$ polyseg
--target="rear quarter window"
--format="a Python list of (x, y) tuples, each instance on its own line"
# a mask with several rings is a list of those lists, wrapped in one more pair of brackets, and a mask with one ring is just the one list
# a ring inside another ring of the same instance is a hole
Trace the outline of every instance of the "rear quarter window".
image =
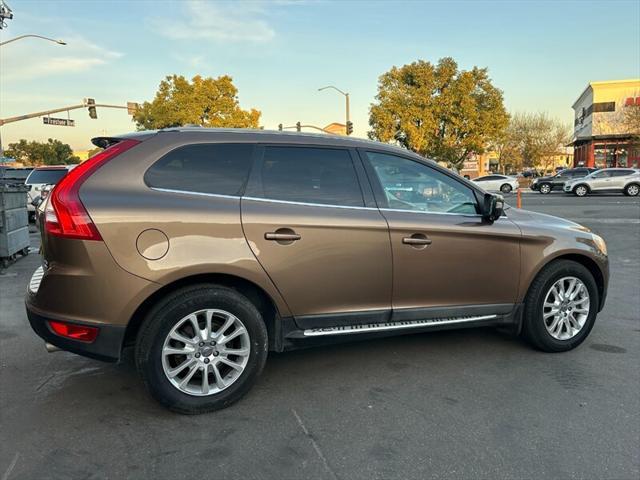
[(153, 164), (146, 172), (144, 178), (146, 184), (151, 187), (189, 192), (236, 196), (241, 195), (247, 180), (251, 164), (253, 144), (195, 144), (180, 147), (168, 153)]

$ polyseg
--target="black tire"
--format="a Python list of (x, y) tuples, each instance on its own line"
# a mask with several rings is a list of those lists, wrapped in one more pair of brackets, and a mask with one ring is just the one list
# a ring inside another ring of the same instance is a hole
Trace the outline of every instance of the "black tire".
[[(561, 352), (570, 350), (578, 346), (586, 339), (594, 325), (598, 309), (599, 301), (598, 289), (594, 278), (590, 271), (582, 265), (576, 262), (568, 260), (557, 260), (544, 267), (531, 284), (525, 300), (523, 316), (523, 336), (537, 349), (547, 352)], [(584, 326), (574, 337), (567, 340), (560, 340), (555, 338), (548, 332), (543, 319), (543, 304), (547, 293), (554, 283), (566, 276), (573, 276), (581, 280), (588, 290), (591, 305)]]
[(500, 188), (500, 191), (505, 194), (509, 194), (512, 190), (512, 189), (511, 185), (507, 184), (503, 184)]
[(625, 195), (630, 196), (637, 196), (640, 192), (640, 185), (635, 183), (626, 186), (624, 190)]
[(543, 183), (539, 185), (538, 189), (541, 194), (548, 194), (552, 191), (552, 187), (551, 184), (547, 183)]
[[(148, 391), (158, 402), (174, 412), (185, 414), (199, 414), (214, 411), (228, 406), (237, 401), (247, 393), (256, 381), (263, 369), (267, 358), (268, 342), (266, 327), (261, 315), (254, 305), (244, 296), (231, 288), (210, 284), (201, 284), (183, 288), (171, 293), (155, 305), (147, 315), (137, 337), (135, 358), (137, 368)], [(214, 308), (224, 310), (236, 316), (244, 325), (248, 332), (251, 346), (248, 362), (244, 370), (234, 383), (218, 393), (207, 396), (195, 396), (182, 392), (171, 384), (164, 372), (162, 364), (162, 346), (168, 333), (178, 321), (191, 313), (207, 308)]]
[(585, 185), (577, 185), (573, 190), (573, 192), (576, 196), (581, 197), (587, 196), (589, 192), (589, 188)]

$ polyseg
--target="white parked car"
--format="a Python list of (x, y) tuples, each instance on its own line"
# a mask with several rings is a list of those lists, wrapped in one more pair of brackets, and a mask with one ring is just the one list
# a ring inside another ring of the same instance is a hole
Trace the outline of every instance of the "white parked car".
[(573, 193), (578, 196), (584, 196), (591, 193), (606, 192), (622, 192), (629, 196), (637, 196), (640, 192), (640, 170), (628, 168), (605, 168), (597, 171), (585, 177), (576, 179), (566, 182), (563, 189), (565, 193)]
[(499, 191), (506, 194), (519, 188), (519, 183), (516, 177), (496, 174), (492, 174), (473, 179), (473, 182), (477, 183), (482, 188), (487, 191)]
[(45, 166), (34, 168), (25, 180), (25, 184), (29, 187), (27, 206), (30, 218), (35, 215), (35, 207), (32, 203), (34, 199), (41, 195), (42, 188), (46, 185), (54, 185), (70, 171), (76, 165), (63, 165), (59, 166)]

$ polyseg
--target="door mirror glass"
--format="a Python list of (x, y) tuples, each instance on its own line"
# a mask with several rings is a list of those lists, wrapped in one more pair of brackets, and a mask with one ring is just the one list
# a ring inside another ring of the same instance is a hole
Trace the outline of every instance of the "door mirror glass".
[(500, 195), (486, 193), (484, 197), (483, 210), (483, 218), (490, 222), (494, 222), (503, 215), (504, 209), (504, 198)]

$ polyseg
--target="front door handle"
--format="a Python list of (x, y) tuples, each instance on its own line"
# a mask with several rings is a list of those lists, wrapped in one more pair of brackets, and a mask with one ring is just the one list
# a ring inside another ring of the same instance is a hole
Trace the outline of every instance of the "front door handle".
[(301, 235), (297, 233), (291, 229), (287, 228), (280, 228), (273, 232), (268, 232), (263, 235), (266, 240), (275, 241), (285, 244), (289, 244), (293, 242), (301, 239)]
[(422, 234), (414, 234), (409, 237), (404, 237), (401, 243), (413, 246), (426, 246), (431, 244), (433, 241)]
[(268, 232), (270, 233), (265, 233), (265, 240), (284, 241), (295, 241), (301, 239), (301, 235), (297, 234), (278, 233), (272, 232)]

